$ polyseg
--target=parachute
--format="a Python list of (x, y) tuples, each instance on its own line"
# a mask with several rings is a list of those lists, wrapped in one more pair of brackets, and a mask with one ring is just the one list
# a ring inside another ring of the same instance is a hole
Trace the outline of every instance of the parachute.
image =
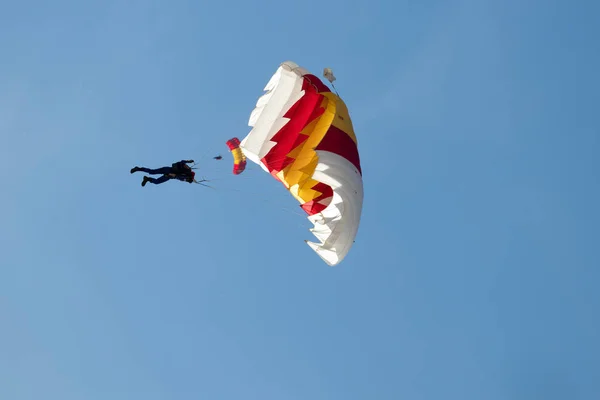
[(245, 169), (247, 163), (246, 158), (244, 154), (240, 148), (240, 140), (235, 137), (225, 142), (229, 148), (234, 160), (233, 174), (237, 175), (242, 173)]
[[(259, 166), (277, 180), (298, 200), (313, 226), (310, 230), (319, 242), (304, 241), (330, 266), (338, 265), (351, 249), (358, 231), (363, 206), (363, 189), (362, 172), (356, 138), (347, 107), (341, 98), (332, 92), (321, 80), (293, 62), (289, 61), (281, 64), (264, 89), (265, 93), (259, 98), (250, 116), (248, 124), (253, 130), (238, 144), (246, 158)], [(327, 67), (324, 71), (325, 77), (331, 82), (336, 79)]]
[(326, 79), (328, 79), (331, 84), (333, 84), (333, 83), (336, 79), (333, 73), (331, 68), (324, 68), (323, 75)]

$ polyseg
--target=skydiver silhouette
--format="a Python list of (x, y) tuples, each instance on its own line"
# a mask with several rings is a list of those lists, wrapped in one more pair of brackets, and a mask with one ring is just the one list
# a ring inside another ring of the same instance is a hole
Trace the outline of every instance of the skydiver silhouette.
[(174, 163), (169, 167), (167, 166), (155, 169), (137, 166), (131, 169), (130, 172), (132, 174), (139, 171), (153, 175), (162, 174), (162, 176), (158, 178), (154, 178), (149, 176), (144, 176), (141, 185), (144, 186), (149, 182), (158, 185), (170, 180), (175, 179), (191, 183), (195, 182), (195, 173), (189, 165), (186, 164), (190, 163), (194, 163), (194, 160), (181, 160), (181, 161)]

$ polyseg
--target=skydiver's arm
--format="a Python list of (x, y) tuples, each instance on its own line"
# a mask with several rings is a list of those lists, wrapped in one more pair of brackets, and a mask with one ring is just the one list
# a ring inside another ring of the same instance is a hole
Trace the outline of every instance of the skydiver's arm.
[(175, 168), (180, 167), (187, 166), (188, 163), (192, 163), (195, 161), (193, 160), (182, 160), (177, 162), (176, 162), (172, 164), (172, 167)]

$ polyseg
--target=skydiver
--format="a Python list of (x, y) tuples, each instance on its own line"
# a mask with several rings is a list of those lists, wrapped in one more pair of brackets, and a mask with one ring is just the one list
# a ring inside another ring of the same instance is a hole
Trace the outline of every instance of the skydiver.
[(195, 173), (189, 165), (186, 164), (190, 163), (194, 163), (194, 160), (182, 160), (172, 164), (171, 167), (166, 166), (157, 169), (153, 169), (137, 166), (131, 169), (130, 172), (132, 174), (138, 171), (144, 172), (152, 175), (161, 174), (163, 175), (158, 178), (149, 177), (144, 175), (141, 185), (144, 186), (149, 182), (157, 185), (165, 182), (169, 180), (174, 179), (191, 183), (195, 182)]

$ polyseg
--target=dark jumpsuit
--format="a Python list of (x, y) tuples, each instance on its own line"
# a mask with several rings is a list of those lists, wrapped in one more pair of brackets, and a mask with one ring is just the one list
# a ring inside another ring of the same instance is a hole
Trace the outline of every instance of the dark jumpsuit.
[[(162, 174), (162, 177), (156, 178), (148, 177), (146, 181), (156, 184), (161, 184), (171, 179), (177, 179), (184, 182), (187, 178), (191, 177), (190, 169), (186, 168), (186, 164), (193, 162), (190, 160), (183, 160), (176, 163), (173, 163), (171, 167), (164, 167), (153, 169), (142, 167), (137, 168), (137, 172), (138, 171), (144, 172), (153, 175)], [(168, 175), (170, 174), (175, 174), (175, 177)]]

